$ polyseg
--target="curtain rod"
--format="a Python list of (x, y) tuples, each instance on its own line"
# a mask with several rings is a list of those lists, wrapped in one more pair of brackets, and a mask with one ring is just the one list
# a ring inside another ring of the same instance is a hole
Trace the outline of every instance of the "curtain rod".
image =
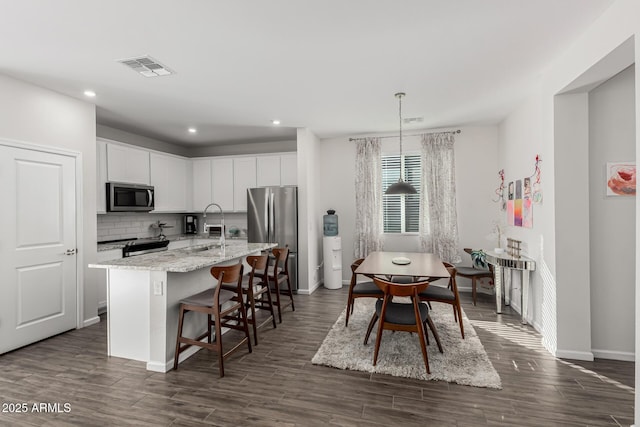
[[(402, 135), (405, 136), (419, 136), (432, 134), (441, 133), (447, 133), (460, 134), (462, 130), (459, 129), (452, 131), (432, 132), (428, 132), (419, 134), (414, 134)], [(357, 138), (349, 138), (349, 141), (354, 141), (363, 140), (367, 138), (368, 137), (359, 137)], [(396, 135), (392, 135), (388, 136), (385, 136), (377, 137), (382, 139), (385, 138), (397, 138), (400, 136)]]

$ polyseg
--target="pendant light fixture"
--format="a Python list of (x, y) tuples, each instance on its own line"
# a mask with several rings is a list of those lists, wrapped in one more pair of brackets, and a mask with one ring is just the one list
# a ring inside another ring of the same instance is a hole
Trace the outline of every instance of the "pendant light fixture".
[[(416, 194), (417, 192), (415, 188), (410, 184), (403, 181), (402, 176), (402, 168), (401, 166), (400, 176), (398, 181), (387, 188), (384, 194)], [(395, 94), (399, 101), (399, 118), (400, 124), (399, 128), (400, 130), (399, 134), (400, 150), (400, 164), (402, 164), (402, 98), (407, 94), (400, 92)]]

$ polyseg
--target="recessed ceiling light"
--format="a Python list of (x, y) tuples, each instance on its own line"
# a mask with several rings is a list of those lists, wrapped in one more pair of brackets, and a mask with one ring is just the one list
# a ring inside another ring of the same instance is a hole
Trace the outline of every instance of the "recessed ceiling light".
[(90, 97), (95, 97), (96, 95), (96, 93), (94, 91), (90, 90), (85, 90), (84, 93), (85, 96)]
[(197, 133), (197, 129), (193, 127), (189, 127), (191, 128), (188, 128), (188, 132), (194, 134), (192, 133)]
[(280, 125), (281, 121), (280, 123), (280, 120), (274, 119), (276, 120), (272, 120), (272, 124), (275, 125)]

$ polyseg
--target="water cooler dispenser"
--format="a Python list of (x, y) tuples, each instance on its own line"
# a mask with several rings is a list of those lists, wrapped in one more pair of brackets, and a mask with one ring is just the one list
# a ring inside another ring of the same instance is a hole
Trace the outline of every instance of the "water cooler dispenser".
[(338, 234), (338, 218), (334, 210), (329, 210), (323, 218), (323, 248), (324, 270), (324, 287), (328, 289), (340, 289), (342, 286), (342, 257), (341, 238)]

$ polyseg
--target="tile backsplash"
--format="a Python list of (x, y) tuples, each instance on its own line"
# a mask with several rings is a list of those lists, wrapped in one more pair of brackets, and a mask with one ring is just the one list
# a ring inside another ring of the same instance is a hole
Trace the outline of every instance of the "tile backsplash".
[[(154, 228), (151, 226), (159, 221), (173, 228), (164, 228), (164, 235), (169, 236), (183, 233), (183, 222), (184, 214), (175, 214), (167, 213), (163, 214), (147, 213), (109, 213), (97, 215), (97, 234), (98, 242), (120, 239), (157, 237), (160, 232), (158, 228)], [(242, 236), (246, 235), (247, 220), (246, 219), (246, 213), (225, 213), (225, 223), (227, 231), (233, 226), (240, 228)], [(198, 215), (198, 226), (201, 231), (202, 225), (202, 215)], [(211, 222), (217, 221), (219, 215), (213, 215)]]

